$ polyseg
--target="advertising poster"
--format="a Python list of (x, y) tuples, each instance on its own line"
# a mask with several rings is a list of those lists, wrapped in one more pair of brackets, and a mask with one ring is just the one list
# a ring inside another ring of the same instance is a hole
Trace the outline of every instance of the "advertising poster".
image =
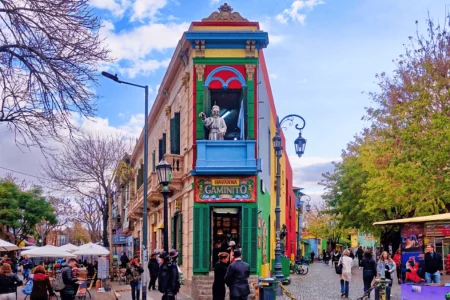
[(404, 224), (401, 230), (402, 245), (401, 246), (402, 252), (418, 252), (418, 251), (422, 252), (423, 248), (424, 238), (424, 224)]
[(428, 237), (450, 237), (450, 221), (441, 221), (437, 223), (426, 223), (425, 228), (425, 235)]
[(405, 283), (423, 283), (424, 279), (422, 277), (424, 273), (423, 271), (424, 265), (424, 254), (421, 250), (417, 252), (402, 252), (402, 271)]
[(250, 177), (238, 177), (234, 178), (228, 177), (199, 177), (195, 176), (195, 202), (207, 202), (211, 201), (218, 202), (256, 202), (256, 179), (254, 176)]

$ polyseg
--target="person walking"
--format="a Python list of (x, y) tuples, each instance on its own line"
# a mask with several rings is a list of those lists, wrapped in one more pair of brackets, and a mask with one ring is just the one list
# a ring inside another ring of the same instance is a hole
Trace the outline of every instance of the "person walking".
[(126, 256), (126, 252), (123, 252), (123, 253), (120, 259), (121, 263), (121, 268), (126, 268), (128, 263), (129, 263), (130, 260), (129, 259), (127, 255)]
[(148, 264), (149, 273), (150, 275), (150, 283), (148, 289), (151, 290), (151, 289), (156, 290), (156, 281), (158, 278), (159, 268), (159, 264), (157, 258), (157, 254), (156, 252), (152, 254)]
[(402, 277), (401, 270), (401, 249), (399, 248), (396, 252), (393, 258), (393, 260), (396, 265), (396, 272), (397, 276), (398, 284), (401, 284), (401, 275)]
[(28, 277), (30, 273), (33, 266), (33, 261), (30, 259), (29, 259), (27, 255), (25, 255), (23, 260), (20, 263), (21, 266), (22, 264), (22, 272), (23, 278), (24, 280), (28, 280)]
[(435, 252), (434, 249), (434, 245), (430, 244), (428, 244), (426, 248), (426, 251), (424, 261), (425, 279), (427, 283), (435, 283), (439, 284), (440, 282), (440, 272), (443, 269), (442, 258), (440, 254)]
[(311, 263), (313, 263), (314, 262), (315, 254), (314, 250), (310, 253)]
[(12, 270), (11, 265), (7, 263), (3, 263), (3, 264), (0, 269), (0, 300), (16, 300), (16, 289), (17, 287), (22, 285), (23, 283), (18, 277), (17, 275), (12, 272)]
[(381, 279), (381, 277), (385, 277), (387, 279), (391, 282), (387, 284), (386, 293), (387, 297), (390, 297), (390, 293), (392, 284), (393, 274), (396, 270), (396, 266), (394, 262), (387, 251), (383, 251), (380, 256), (379, 263), (378, 261), (377, 268), (377, 274)]
[(168, 253), (164, 251), (160, 256), (163, 260), (163, 262), (160, 267), (158, 277), (158, 289), (163, 295), (162, 300), (174, 300), (179, 291), (180, 287), (178, 267), (177, 265), (178, 251), (173, 249)]
[(338, 261), (340, 260), (341, 256), (340, 252), (336, 249), (335, 250), (332, 256), (332, 264), (335, 269), (337, 266)]
[[(358, 259), (358, 266), (361, 267), (362, 267), (361, 263), (363, 258), (365, 255), (365, 253), (361, 245), (356, 252), (356, 255)], [(368, 251), (367, 249), (366, 253)]]
[(238, 250), (234, 250), (234, 261), (228, 268), (225, 278), (225, 284), (229, 287), (230, 291), (230, 300), (246, 300), (250, 293), (250, 289), (248, 281), (250, 274), (250, 267), (248, 263), (242, 261), (242, 253)]
[(33, 286), (32, 291), (30, 295), (30, 300), (48, 300), (49, 296), (53, 296), (55, 295), (48, 276), (46, 274), (45, 268), (42, 266), (37, 266), (34, 271), (33, 274)]
[(135, 259), (133, 260), (132, 260), (129, 266), (126, 271), (126, 275), (129, 279), (129, 281), (131, 289), (132, 300), (139, 300), (140, 296), (141, 275), (144, 271), (137, 260)]
[(69, 263), (63, 263), (61, 273), (62, 271), (62, 277), (64, 285), (64, 287), (60, 292), (61, 296), (61, 300), (74, 300), (76, 294), (78, 289), (77, 278), (73, 276), (73, 271), (72, 269), (76, 268), (77, 262), (78, 261), (74, 258), (70, 258), (68, 262)]
[(214, 266), (214, 280), (212, 288), (213, 296), (213, 300), (224, 300), (226, 295), (225, 278), (228, 268), (228, 262), (229, 254), (226, 252), (222, 252), (218, 254), (219, 260)]
[(351, 278), (351, 270), (353, 263), (352, 259), (350, 257), (350, 252), (347, 248), (345, 251), (344, 249), (343, 256), (338, 260), (338, 265), (342, 264), (342, 273), (340, 276), (341, 293), (341, 297), (349, 298), (349, 285)]
[[(364, 257), (361, 261), (360, 266), (362, 269), (364, 288), (364, 293), (368, 290), (369, 290), (371, 286), (374, 279), (376, 278), (377, 274), (377, 265), (375, 261), (372, 256), (372, 254), (369, 250), (364, 253)], [(369, 291), (368, 297), (370, 298), (370, 293)]]

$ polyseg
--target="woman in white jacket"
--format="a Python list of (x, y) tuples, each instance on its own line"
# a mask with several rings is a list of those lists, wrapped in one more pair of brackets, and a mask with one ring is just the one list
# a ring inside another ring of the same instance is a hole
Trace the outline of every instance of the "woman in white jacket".
[(351, 271), (353, 263), (353, 261), (350, 256), (350, 252), (347, 248), (345, 251), (344, 249), (343, 255), (340, 259), (337, 265), (342, 264), (342, 273), (340, 277), (341, 289), (341, 297), (349, 298), (349, 283), (351, 279)]
[(392, 285), (392, 279), (394, 278), (394, 274), (396, 270), (396, 265), (394, 261), (391, 258), (388, 252), (384, 251), (383, 251), (380, 257), (380, 259), (377, 265), (377, 274), (379, 278), (384, 277), (389, 280), (391, 281), (387, 284), (388, 288), (386, 289), (387, 293), (390, 293), (390, 288)]

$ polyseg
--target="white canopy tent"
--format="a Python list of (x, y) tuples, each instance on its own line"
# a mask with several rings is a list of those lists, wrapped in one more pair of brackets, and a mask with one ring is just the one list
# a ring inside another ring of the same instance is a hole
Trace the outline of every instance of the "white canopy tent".
[(45, 257), (66, 258), (71, 258), (76, 257), (76, 256), (64, 250), (57, 247), (50, 245), (46, 245), (48, 246), (41, 247), (37, 247), (30, 250), (24, 251), (22, 251), (21, 255), (26, 255), (30, 257)]
[(19, 249), (24, 250), (30, 250), (35, 248), (38, 246), (26, 246), (22, 248)]
[(18, 250), (21, 249), (17, 246), (13, 244), (8, 242), (1, 239), (0, 240), (0, 251), (9, 251)]
[(79, 250), (79, 247), (70, 243), (59, 247), (59, 249), (61, 249), (68, 252), (73, 252)]
[(95, 256), (109, 255), (110, 251), (105, 248), (101, 246), (92, 243), (88, 243), (88, 244), (81, 246), (79, 250), (73, 252), (74, 255), (78, 255)]

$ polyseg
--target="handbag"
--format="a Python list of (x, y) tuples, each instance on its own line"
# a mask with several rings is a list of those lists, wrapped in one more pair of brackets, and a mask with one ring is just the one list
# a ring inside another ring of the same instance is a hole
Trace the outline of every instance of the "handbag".
[(335, 271), (336, 269), (336, 274), (337, 274), (341, 275), (343, 270), (343, 265), (341, 262), (340, 264), (336, 266)]

